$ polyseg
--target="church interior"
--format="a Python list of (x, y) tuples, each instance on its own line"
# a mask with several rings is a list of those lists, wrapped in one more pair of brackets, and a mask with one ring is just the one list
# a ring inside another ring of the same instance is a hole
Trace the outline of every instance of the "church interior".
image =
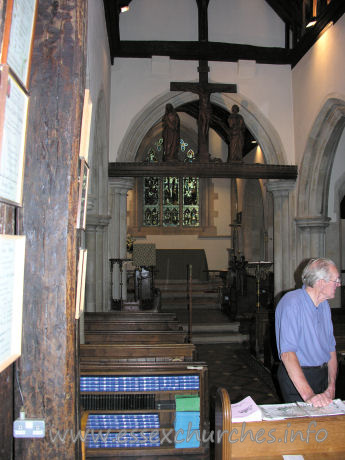
[[(330, 434), (324, 451), (315, 443), (237, 443), (216, 442), (210, 438), (176, 441), (178, 431), (187, 429), (189, 421), (199, 434), (232, 427), (230, 406), (251, 395), (256, 404), (280, 404), (282, 400), (276, 378), (278, 359), (274, 326), (275, 306), (285, 293), (302, 286), (301, 273), (309, 258), (327, 257), (336, 263), (341, 283), (330, 303), (338, 362), (336, 398), (345, 399), (345, 1), (332, 0), (0, 0), (0, 134), (0, 460), (89, 459), (204, 460), (304, 458), (308, 460), (345, 458), (344, 416), (327, 417), (319, 426)], [(108, 431), (105, 440), (89, 434), (94, 429)], [(129, 434), (129, 429), (143, 430), (143, 438)]]

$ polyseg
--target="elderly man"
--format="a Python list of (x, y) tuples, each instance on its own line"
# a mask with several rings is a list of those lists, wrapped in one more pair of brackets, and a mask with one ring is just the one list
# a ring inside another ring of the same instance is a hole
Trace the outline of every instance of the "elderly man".
[(317, 407), (327, 406), (335, 396), (335, 384), (337, 372), (337, 361), (330, 308), (327, 299), (334, 298), (336, 289), (341, 284), (338, 270), (332, 260), (320, 258), (318, 259), (311, 259), (303, 271), (302, 276), (303, 288), (286, 293), (278, 304), (275, 316), (276, 338), (279, 356), (281, 360), (278, 370), (278, 379), (282, 394), (285, 402), (305, 401)]

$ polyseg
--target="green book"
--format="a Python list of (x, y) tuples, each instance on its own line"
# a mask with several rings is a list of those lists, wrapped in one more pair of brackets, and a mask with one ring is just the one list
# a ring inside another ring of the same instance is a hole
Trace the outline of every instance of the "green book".
[(176, 409), (176, 411), (200, 411), (200, 398), (199, 396), (189, 395), (175, 395)]

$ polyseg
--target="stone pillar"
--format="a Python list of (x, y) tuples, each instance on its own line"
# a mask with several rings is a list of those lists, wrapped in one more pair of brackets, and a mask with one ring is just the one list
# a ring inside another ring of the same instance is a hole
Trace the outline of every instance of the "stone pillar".
[(329, 224), (330, 218), (321, 216), (315, 216), (313, 217), (299, 217), (295, 218), (297, 230), (297, 246), (297, 256), (299, 261), (309, 258), (320, 257), (325, 257), (325, 237), (326, 229)]
[(107, 290), (109, 275), (107, 256), (107, 230), (111, 216), (105, 215), (101, 215), (87, 214), (86, 231), (87, 265), (85, 292), (86, 290), (85, 310), (89, 312), (102, 311), (108, 310), (108, 301)]
[[(112, 258), (123, 259), (127, 257), (127, 248), (126, 244), (127, 234), (127, 192), (134, 187), (134, 178), (109, 178), (109, 188), (110, 196), (109, 198), (111, 219), (109, 227), (109, 255), (108, 259)], [(110, 306), (111, 304), (111, 298), (120, 299), (120, 272), (118, 263), (113, 265), (113, 291), (109, 296)], [(122, 299), (127, 300), (127, 271), (124, 265), (122, 276)]]
[(272, 192), (274, 203), (274, 291), (274, 296), (280, 295), (283, 292), (294, 287), (293, 272), (291, 265), (294, 260), (292, 248), (292, 218), (293, 214), (291, 209), (290, 198), (290, 193), (295, 187), (295, 181), (291, 180), (275, 180), (266, 183), (267, 191)]

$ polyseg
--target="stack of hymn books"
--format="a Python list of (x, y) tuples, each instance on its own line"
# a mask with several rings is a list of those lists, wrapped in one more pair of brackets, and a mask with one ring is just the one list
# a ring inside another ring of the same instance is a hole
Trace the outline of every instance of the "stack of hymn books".
[(233, 423), (243, 422), (258, 421), (262, 421), (263, 417), (262, 416), (262, 412), (259, 406), (257, 406), (253, 399), (249, 396), (237, 403), (231, 405), (231, 418)]
[(160, 427), (158, 414), (151, 413), (153, 414), (89, 414), (87, 422), (86, 429), (106, 429), (115, 429), (156, 428)]
[[(87, 432), (86, 441), (87, 448), (116, 448), (139, 447), (160, 447), (160, 441), (159, 434), (157, 430), (160, 426), (158, 414), (152, 413), (145, 414), (89, 414), (86, 427)], [(119, 433), (114, 430), (121, 430)]]
[(80, 376), (80, 392), (134, 392), (157, 391), (167, 391), (190, 390), (199, 390), (199, 375), (162, 375), (157, 376)]

